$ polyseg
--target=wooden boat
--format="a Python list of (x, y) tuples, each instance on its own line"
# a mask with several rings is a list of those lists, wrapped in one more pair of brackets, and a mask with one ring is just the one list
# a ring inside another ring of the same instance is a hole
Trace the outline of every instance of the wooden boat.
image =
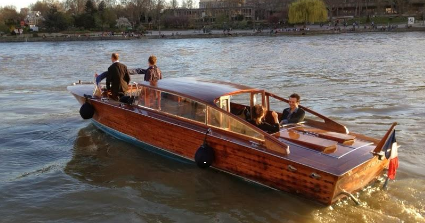
[(383, 157), (383, 149), (395, 127), (395, 122), (381, 140), (350, 132), (347, 128), (337, 122), (306, 107), (301, 106), (306, 112), (305, 122), (282, 126), (279, 133), (268, 134), (245, 120), (253, 106), (258, 103), (269, 109), (265, 121), (272, 120), (270, 107), (278, 104), (282, 111), (287, 105), (288, 100), (263, 90), (235, 84), (212, 80), (202, 80), (194, 78), (179, 78), (177, 79), (164, 79), (155, 83), (143, 82), (131, 84), (129, 94), (134, 96), (135, 102), (131, 104), (111, 100), (101, 95), (92, 95), (96, 87), (92, 84), (77, 83), (67, 88), (70, 91), (89, 114), (85, 114), (85, 118), (90, 118), (95, 126), (119, 139), (138, 144), (142, 143), (145, 148), (151, 148), (155, 151), (194, 161), (201, 167), (211, 167), (275, 189), (290, 192), (329, 205), (365, 187), (379, 177), (390, 162)]

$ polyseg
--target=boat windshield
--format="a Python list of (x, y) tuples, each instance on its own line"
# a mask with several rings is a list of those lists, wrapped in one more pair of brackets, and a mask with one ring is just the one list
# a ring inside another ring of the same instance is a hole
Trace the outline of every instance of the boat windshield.
[(208, 125), (213, 126), (233, 132), (239, 134), (245, 135), (249, 137), (255, 138), (259, 140), (264, 140), (264, 135), (258, 131), (252, 128), (245, 123), (244, 123), (229, 115), (223, 112), (209, 106), (208, 107), (208, 118), (207, 123)]

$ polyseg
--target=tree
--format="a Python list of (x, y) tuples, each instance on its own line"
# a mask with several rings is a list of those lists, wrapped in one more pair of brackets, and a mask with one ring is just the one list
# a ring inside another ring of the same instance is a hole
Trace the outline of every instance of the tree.
[(75, 14), (80, 14), (84, 12), (84, 11), (86, 0), (65, 0), (64, 2), (64, 6), (67, 11), (71, 13), (77, 15)]
[(84, 13), (83, 13), (79, 15), (75, 15), (75, 25), (78, 27), (82, 27), (89, 30), (90, 29), (96, 28), (96, 19), (98, 15), (97, 14), (97, 10), (95, 5), (93, 1), (91, 0), (87, 0), (86, 5), (85, 3)]
[(194, 8), (193, 7), (193, 0), (187, 0), (187, 7), (190, 9)]
[(101, 25), (102, 30), (103, 30), (106, 18), (105, 17), (106, 13), (105, 13), (107, 9), (106, 8), (106, 3), (103, 1), (101, 1), (98, 7), (98, 9)]
[(289, 9), (289, 23), (308, 23), (323, 22), (327, 21), (328, 16), (326, 7), (323, 1), (319, 0), (298, 0), (290, 4)]
[(171, 8), (173, 9), (177, 9), (179, 7), (178, 2), (177, 0), (171, 0), (170, 3)]
[[(3, 24), (3, 29), (6, 29), (4, 28), (5, 26), (10, 29), (11, 29), (18, 25), (21, 19), (22, 19), (16, 10), (17, 9), (13, 6), (7, 6), (3, 7), (0, 7), (0, 24)], [(3, 30), (6, 31), (8, 31), (7, 30)]]
[(186, 0), (182, 0), (181, 7), (182, 8), (187, 9), (188, 7), (187, 1)]
[(50, 8), (48, 13), (46, 16), (44, 23), (47, 29), (54, 31), (62, 31), (67, 30), (72, 23), (72, 21), (71, 17), (60, 11), (59, 11), (57, 6), (53, 4), (49, 6)]
[(46, 16), (49, 12), (50, 9), (49, 4), (43, 1), (38, 1), (35, 3), (30, 5), (31, 12), (32, 11), (40, 11), (40, 12), (42, 16)]
[(92, 15), (94, 15), (97, 11), (95, 4), (92, 0), (87, 0), (86, 4), (85, 5), (85, 13)]
[(143, 14), (147, 15), (148, 13), (147, 12), (150, 7), (150, 1), (144, 0), (129, 0), (125, 2), (125, 10), (123, 15), (119, 15), (119, 17), (123, 16), (128, 18), (131, 23), (133, 28), (139, 26), (141, 21), (141, 16), (142, 18)]
[(105, 26), (106, 24), (107, 26), (107, 28), (115, 26), (115, 25), (117, 18), (115, 13), (107, 7), (105, 1), (101, 1), (98, 7), (98, 12), (102, 30)]
[(119, 17), (121, 18), (117, 19), (116, 24), (117, 27), (122, 28), (126, 28), (131, 27), (131, 24), (128, 19), (124, 17)]

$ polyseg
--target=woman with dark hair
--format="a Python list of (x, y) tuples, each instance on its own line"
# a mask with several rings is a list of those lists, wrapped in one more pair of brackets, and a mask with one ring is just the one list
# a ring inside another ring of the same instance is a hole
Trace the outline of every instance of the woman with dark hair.
[(258, 104), (254, 106), (253, 111), (253, 120), (249, 121), (252, 122), (250, 123), (265, 131), (269, 133), (274, 133), (279, 131), (279, 122), (277, 113), (273, 111), (272, 114), (274, 121), (273, 125), (263, 121), (264, 117), (266, 113), (266, 109), (261, 105)]

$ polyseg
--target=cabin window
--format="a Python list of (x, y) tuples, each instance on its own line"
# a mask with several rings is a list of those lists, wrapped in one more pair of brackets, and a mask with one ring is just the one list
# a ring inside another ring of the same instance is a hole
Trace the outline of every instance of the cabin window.
[(244, 135), (262, 140), (264, 140), (264, 136), (260, 133), (242, 122), (229, 115), (211, 107), (208, 107), (208, 121), (207, 119), (208, 125), (209, 125), (224, 129), (232, 132)]
[(161, 92), (161, 111), (189, 119), (199, 122), (205, 123), (206, 113), (206, 108), (205, 104), (199, 103), (193, 100), (173, 94), (166, 92)]
[(239, 94), (233, 95), (230, 96), (231, 100), (231, 102), (237, 104), (246, 106), (250, 106), (250, 97), (251, 93), (243, 93)]
[(259, 104), (263, 106), (267, 105), (265, 103), (264, 92), (258, 92), (256, 93), (252, 93), (252, 99), (251, 103), (252, 102), (251, 106), (255, 106), (255, 105)]
[(175, 94), (148, 88), (144, 87), (141, 92), (138, 105), (148, 107), (153, 109), (162, 111), (162, 112), (181, 117), (202, 123), (206, 123), (206, 105), (184, 97), (179, 96)]
[(146, 87), (142, 87), (140, 92), (139, 99), (137, 103), (137, 104), (141, 106), (150, 108), (155, 109), (161, 109), (161, 98), (160, 91), (158, 91), (158, 90)]

